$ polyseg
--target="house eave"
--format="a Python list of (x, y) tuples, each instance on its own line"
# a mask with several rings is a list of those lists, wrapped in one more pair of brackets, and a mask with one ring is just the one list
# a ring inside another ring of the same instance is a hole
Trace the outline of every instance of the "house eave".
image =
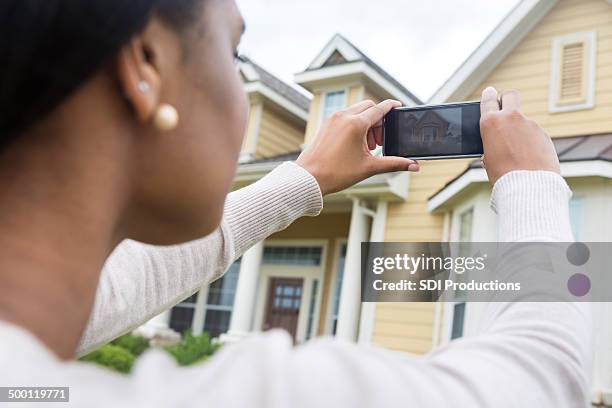
[(294, 78), (295, 82), (305, 88), (311, 91), (319, 85), (335, 81), (336, 82), (344, 79), (348, 80), (356, 78), (365, 78), (382, 91), (389, 97), (397, 99), (406, 104), (412, 106), (418, 103), (409, 95), (379, 73), (364, 61), (356, 61), (343, 64), (331, 66), (313, 70), (309, 70), (296, 74)]
[[(428, 210), (432, 213), (438, 213), (446, 211), (451, 208), (455, 200), (469, 188), (479, 183), (488, 183), (488, 179), (485, 170), (481, 168), (470, 168), (459, 177), (438, 192), (428, 200)], [(561, 174), (564, 178), (597, 177), (612, 179), (612, 162), (605, 160), (595, 159), (597, 160), (587, 160), (567, 161), (561, 163)]]
[[(407, 198), (408, 194), (409, 172), (395, 172), (397, 173), (382, 174), (371, 177), (349, 188), (338, 193), (332, 194), (326, 197), (326, 201), (338, 201), (347, 200), (353, 197), (366, 199), (373, 198), (393, 202), (404, 202)], [(234, 182), (238, 187), (250, 184), (259, 180), (268, 174), (268, 173), (281, 164), (281, 162), (265, 162), (267, 163), (243, 164), (238, 167)]]
[(308, 120), (308, 112), (285, 97), (273, 89), (258, 81), (244, 84), (243, 88), (248, 95), (260, 95), (266, 99), (284, 109), (297, 118), (305, 122)]

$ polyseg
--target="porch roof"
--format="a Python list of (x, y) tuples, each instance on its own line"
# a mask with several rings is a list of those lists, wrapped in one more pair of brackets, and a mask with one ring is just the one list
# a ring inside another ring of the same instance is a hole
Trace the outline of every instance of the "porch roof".
[[(565, 177), (599, 177), (612, 178), (612, 134), (603, 134), (599, 135), (587, 135), (558, 138), (552, 139), (561, 164), (561, 174)], [(446, 204), (475, 183), (487, 183), (488, 179), (485, 170), (481, 167), (480, 160), (473, 160), (466, 169), (428, 199), (428, 208), (431, 213), (443, 209)]]
[[(332, 202), (345, 201), (353, 197), (358, 198), (383, 200), (391, 202), (405, 201), (408, 195), (409, 172), (395, 172), (397, 173), (382, 174), (371, 177), (346, 190), (330, 195), (326, 197), (326, 202)], [(282, 155), (250, 161), (239, 165), (234, 182), (236, 187), (241, 187), (252, 183), (262, 178), (279, 165), (287, 161), (295, 161), (301, 152), (293, 152)]]

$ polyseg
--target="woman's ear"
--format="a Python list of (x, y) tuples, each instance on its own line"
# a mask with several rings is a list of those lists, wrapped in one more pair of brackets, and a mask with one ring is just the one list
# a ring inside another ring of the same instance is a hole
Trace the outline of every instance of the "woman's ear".
[(117, 59), (118, 78), (124, 94), (130, 102), (138, 119), (142, 123), (146, 123), (151, 121), (155, 114), (160, 100), (161, 77), (159, 71), (154, 63), (155, 59), (140, 38), (136, 37), (129, 42), (118, 54)]

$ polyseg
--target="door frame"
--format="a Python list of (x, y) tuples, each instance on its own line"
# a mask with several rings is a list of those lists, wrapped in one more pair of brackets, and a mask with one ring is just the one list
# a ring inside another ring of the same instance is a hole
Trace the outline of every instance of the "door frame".
[[(280, 265), (271, 265), (261, 264), (255, 308), (254, 331), (262, 331), (265, 318), (271, 278), (298, 278), (303, 279), (302, 295), (296, 333), (296, 344), (302, 343), (316, 335), (321, 316), (322, 293), (328, 245), (328, 240), (304, 240), (289, 239), (285, 240), (268, 240), (264, 241), (264, 247), (289, 247), (312, 246), (322, 247), (320, 266)], [(314, 279), (318, 281), (311, 331), (307, 334), (308, 318)]]

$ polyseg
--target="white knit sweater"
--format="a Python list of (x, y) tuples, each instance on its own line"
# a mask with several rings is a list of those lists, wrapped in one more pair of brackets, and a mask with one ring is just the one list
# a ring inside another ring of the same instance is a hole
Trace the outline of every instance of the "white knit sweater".
[[(295, 349), (287, 333), (275, 331), (255, 335), (239, 343), (225, 346), (210, 360), (199, 366), (181, 369), (163, 351), (153, 350), (140, 357), (131, 376), (123, 376), (92, 365), (78, 362), (61, 362), (38, 340), (24, 329), (1, 322), (0, 386), (70, 386), (71, 405), (96, 407), (299, 407), (584, 407), (587, 396), (590, 359), (591, 312), (587, 304), (555, 303), (496, 304), (488, 309), (485, 320), (493, 322), (478, 336), (455, 341), (423, 357), (414, 358), (376, 348), (367, 348), (329, 338), (317, 339)], [(102, 274), (96, 304), (78, 351), (86, 352), (139, 325), (220, 276), (248, 247), (305, 215), (317, 215), (322, 207), (322, 197), (315, 178), (294, 163), (285, 163), (254, 185), (229, 195), (223, 223), (215, 233), (199, 241), (167, 248), (149, 246), (130, 241), (122, 243), (109, 259)], [(498, 181), (493, 192), (492, 203), (499, 215), (499, 236), (502, 241), (572, 241), (568, 212), (569, 188), (559, 175), (543, 172), (512, 172)]]

